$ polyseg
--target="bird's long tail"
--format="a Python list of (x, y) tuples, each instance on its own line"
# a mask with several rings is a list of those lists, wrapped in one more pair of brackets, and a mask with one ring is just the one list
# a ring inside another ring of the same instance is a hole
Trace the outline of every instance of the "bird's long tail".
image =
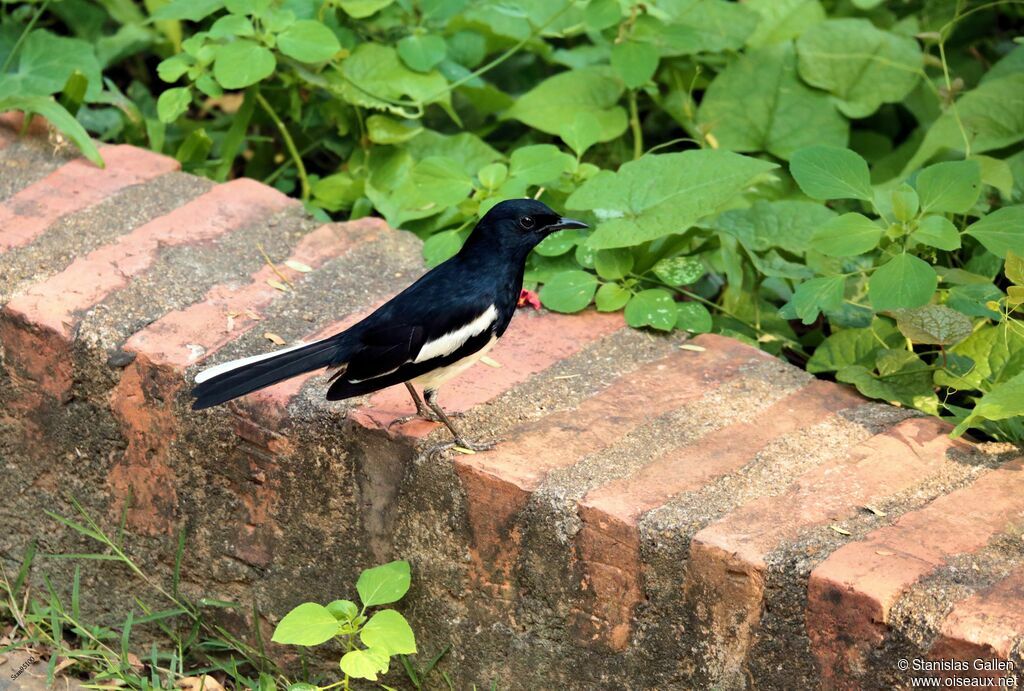
[(323, 368), (341, 361), (342, 348), (338, 338), (334, 336), (314, 343), (297, 345), (268, 353), (240, 359), (218, 365), (202, 371), (195, 378), (196, 385), (191, 392), (195, 399), (191, 407), (195, 410), (208, 408), (301, 374)]

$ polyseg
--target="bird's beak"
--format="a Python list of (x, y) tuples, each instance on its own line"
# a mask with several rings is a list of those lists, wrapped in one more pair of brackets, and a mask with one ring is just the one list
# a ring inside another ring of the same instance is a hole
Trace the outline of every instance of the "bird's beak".
[(582, 229), (590, 227), (587, 224), (580, 221), (565, 217), (561, 217), (555, 224), (547, 227), (548, 232), (552, 232), (565, 229)]

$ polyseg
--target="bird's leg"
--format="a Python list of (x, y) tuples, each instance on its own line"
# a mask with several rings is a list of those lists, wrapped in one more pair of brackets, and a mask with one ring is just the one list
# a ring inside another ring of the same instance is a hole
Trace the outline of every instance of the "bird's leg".
[(404, 416), (393, 420), (388, 426), (389, 430), (391, 426), (403, 424), (413, 419), (419, 418), (434, 422), (441, 422), (423, 402), (413, 386), (409, 381), (404, 383), (415, 404), (416, 408), (415, 414)]
[(466, 440), (456, 428), (449, 417), (437, 402), (437, 389), (426, 389), (424, 392), (426, 403), (431, 409), (449, 429), (453, 436), (455, 445), (473, 451), (484, 451), (494, 447), (494, 443), (476, 443)]

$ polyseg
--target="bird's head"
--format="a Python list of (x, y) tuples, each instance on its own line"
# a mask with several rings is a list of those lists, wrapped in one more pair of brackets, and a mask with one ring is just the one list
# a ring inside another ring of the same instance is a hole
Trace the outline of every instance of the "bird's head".
[(500, 202), (490, 209), (478, 223), (471, 234), (469, 241), (474, 244), (483, 242), (502, 248), (522, 250), (524, 255), (551, 233), (565, 229), (579, 229), (588, 227), (586, 223), (561, 216), (541, 202), (531, 199), (514, 199)]

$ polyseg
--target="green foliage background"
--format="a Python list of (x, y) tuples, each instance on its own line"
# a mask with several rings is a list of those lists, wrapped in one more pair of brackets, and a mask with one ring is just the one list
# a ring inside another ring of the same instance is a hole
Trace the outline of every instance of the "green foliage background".
[(424, 238), (427, 263), (436, 264), (456, 252), (477, 217), (500, 199), (530, 195), (592, 220), (592, 231), (564, 231), (543, 242), (529, 262), (527, 281), (553, 311), (622, 310), (633, 327), (726, 333), (854, 386), (868, 396), (917, 408), (999, 439), (1024, 440), (1024, 326), (1017, 319), (1024, 295), (1024, 46), (1020, 46), (1023, 2), (944, 0), (415, 0), (70, 0), (4, 2), (0, 36), (0, 108), (41, 112), (95, 160), (98, 156), (89, 139), (127, 141), (177, 156), (187, 169), (220, 180), (245, 174), (301, 197), (322, 219), (377, 215)]

